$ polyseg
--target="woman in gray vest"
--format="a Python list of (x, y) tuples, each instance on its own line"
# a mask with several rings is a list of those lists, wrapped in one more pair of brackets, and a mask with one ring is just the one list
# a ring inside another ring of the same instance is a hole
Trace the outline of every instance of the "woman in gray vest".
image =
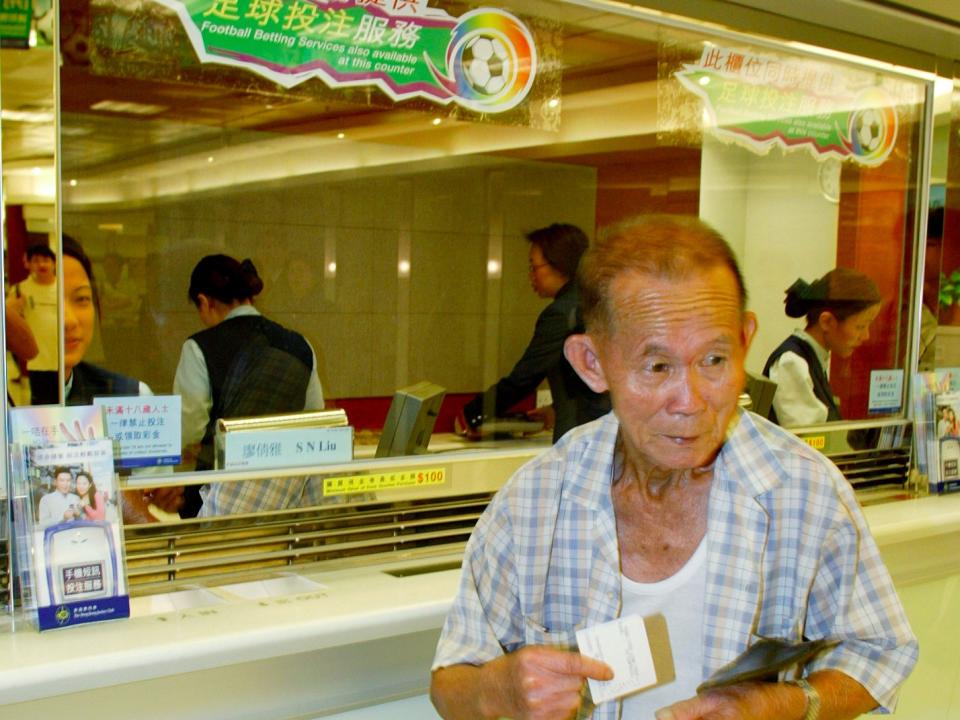
[[(253, 304), (254, 297), (263, 290), (263, 282), (249, 258), (240, 262), (226, 254), (204, 256), (192, 271), (188, 295), (206, 329), (191, 336), (184, 344), (174, 382), (174, 392), (182, 398), (182, 443), (196, 452), (198, 470), (213, 468), (214, 431), (217, 419), (322, 409), (324, 404), (322, 389), (316, 371), (315, 353), (305, 337), (262, 316)], [(254, 494), (254, 487), (246, 483), (230, 483), (230, 489), (208, 486), (198, 492), (188, 488), (187, 502), (181, 512), (183, 517), (259, 510), (284, 506), (285, 498), (264, 496), (262, 492), (273, 486), (262, 485)], [(235, 497), (225, 497), (230, 493), (240, 493)]]
[(836, 268), (812, 283), (799, 279), (786, 291), (785, 312), (790, 318), (806, 317), (806, 327), (797, 330), (775, 349), (768, 359), (762, 373), (777, 384), (770, 418), (784, 427), (808, 425), (841, 419), (840, 409), (829, 383), (828, 372), (831, 352), (844, 358), (849, 357), (855, 349), (869, 338), (869, 327), (881, 309), (882, 298), (875, 282), (863, 273), (847, 268)]

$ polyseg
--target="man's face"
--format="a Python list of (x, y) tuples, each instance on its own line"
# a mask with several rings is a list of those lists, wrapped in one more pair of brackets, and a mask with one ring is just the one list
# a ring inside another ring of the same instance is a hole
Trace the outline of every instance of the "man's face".
[(736, 282), (728, 268), (720, 267), (700, 272), (687, 280), (675, 281), (626, 272), (611, 284), (617, 326), (597, 341), (597, 355), (618, 418), (628, 457), (647, 462), (658, 468), (675, 470), (701, 467), (711, 463), (724, 439), (745, 381), (744, 360), (756, 326), (754, 315), (741, 312)]
[(55, 479), (55, 484), (57, 491), (63, 494), (66, 494), (70, 492), (71, 488), (72, 477), (70, 473), (59, 473)]
[(40, 284), (49, 284), (55, 281), (55, 276), (56, 265), (54, 260), (42, 254), (36, 254), (27, 260), (27, 268), (34, 280)]

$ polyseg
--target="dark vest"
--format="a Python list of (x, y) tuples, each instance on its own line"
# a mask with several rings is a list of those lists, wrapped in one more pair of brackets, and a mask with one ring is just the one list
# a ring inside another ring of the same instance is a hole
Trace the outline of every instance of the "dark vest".
[(91, 404), (94, 397), (103, 396), (139, 396), (139, 383), (136, 379), (108, 371), (82, 361), (73, 368), (70, 393), (65, 400), (66, 406)]
[(197, 469), (209, 469), (212, 465), (213, 440), (216, 420), (223, 417), (241, 417), (303, 410), (307, 385), (313, 364), (310, 346), (301, 335), (259, 315), (249, 315), (231, 318), (192, 336), (203, 353), (211, 386), (212, 406), (207, 429), (201, 445), (202, 465), (199, 459)]
[[(769, 357), (763, 369), (763, 375), (769, 378), (772, 365), (786, 352), (793, 352), (805, 360), (808, 366), (813, 385), (815, 395), (828, 409), (827, 421), (841, 420), (841, 416), (825, 371), (813, 347), (807, 342), (795, 335), (791, 335), (778, 346)], [(774, 422), (779, 422), (772, 406), (768, 417)]]
[[(196, 470), (205, 470), (214, 468), (214, 446), (216, 423), (219, 418), (242, 417), (301, 411), (304, 407), (307, 387), (313, 368), (313, 357), (309, 344), (301, 335), (259, 315), (243, 315), (228, 319), (191, 337), (198, 345), (204, 357), (211, 387), (212, 405), (209, 419), (197, 458)], [(197, 484), (185, 487), (184, 504), (180, 511), (181, 518), (197, 517), (202, 501)]]

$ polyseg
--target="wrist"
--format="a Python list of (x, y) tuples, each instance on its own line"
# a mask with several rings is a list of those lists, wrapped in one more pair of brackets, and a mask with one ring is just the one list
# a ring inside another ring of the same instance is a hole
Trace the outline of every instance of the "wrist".
[(819, 692), (805, 678), (798, 678), (787, 683), (796, 687), (801, 690), (804, 696), (804, 710), (802, 715), (800, 715), (801, 720), (818, 720), (820, 715), (820, 707), (821, 705)]

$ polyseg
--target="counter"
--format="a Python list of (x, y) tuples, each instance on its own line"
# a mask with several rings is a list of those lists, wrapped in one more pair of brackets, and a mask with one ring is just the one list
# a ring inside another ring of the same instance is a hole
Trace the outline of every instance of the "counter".
[[(341, 720), (433, 718), (425, 697), (430, 663), (439, 628), (457, 585), (459, 570), (428, 571), (450, 557), (417, 562), (404, 569), (414, 574), (395, 575), (396, 566), (361, 568), (277, 580), (301, 589), (293, 594), (260, 593), (252, 586), (219, 591), (222, 604), (189, 604), (184, 609), (153, 612), (140, 598), (134, 604), (137, 616), (128, 620), (38, 634), (30, 631), (0, 636), (0, 718), (121, 717), (203, 719), (306, 718), (334, 715)], [(921, 663), (906, 685), (897, 715), (900, 720), (960, 720), (960, 573), (960, 494), (909, 500), (868, 507), (865, 512), (921, 642)]]

